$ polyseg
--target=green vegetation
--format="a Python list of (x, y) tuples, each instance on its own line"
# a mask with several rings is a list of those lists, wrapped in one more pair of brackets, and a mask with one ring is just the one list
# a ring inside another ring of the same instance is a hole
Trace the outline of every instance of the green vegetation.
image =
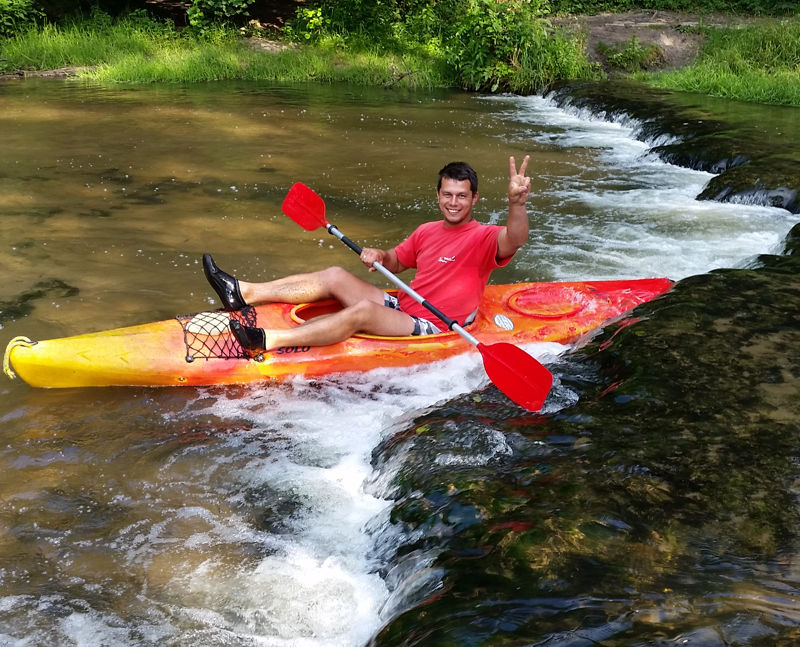
[(254, 0), (195, 0), (190, 5), (187, 11), (189, 24), (203, 32), (210, 29), (219, 24), (225, 24), (247, 14), (249, 8)]
[(542, 90), (557, 80), (594, 78), (598, 73), (586, 60), (581, 39), (553, 29), (545, 19), (546, 5), (542, 0), (441, 0), (434, 2), (387, 0), (383, 2), (364, 2), (360, 0), (321, 0), (317, 6), (301, 8), (287, 33), (294, 40), (305, 43), (338, 42), (344, 51), (359, 52), (371, 47), (379, 54), (405, 57), (408, 53), (423, 54), (431, 61), (446, 66), (449, 84), (472, 90), (527, 92)]
[(173, 38), (176, 33), (169, 25), (152, 21), (142, 12), (135, 12), (122, 21), (114, 21), (106, 14), (95, 10), (90, 18), (71, 20), (62, 25), (47, 23), (38, 28), (27, 29), (2, 43), (2, 56), (8, 60), (5, 66), (9, 69), (50, 69), (68, 66), (94, 65), (101, 61), (113, 60), (126, 53), (136, 52), (146, 55)]
[(671, 72), (644, 75), (639, 77), (654, 86), (667, 89), (703, 93), (711, 95), (753, 102), (800, 106), (800, 17), (767, 23), (756, 24), (738, 29), (708, 29), (706, 40), (695, 65)]
[[(535, 0), (516, 4), (499, 0), (474, 0), (459, 7), (453, 5), (446, 16), (435, 17), (438, 25), (446, 24), (445, 18), (456, 16), (454, 29), (444, 29), (439, 35), (447, 62), (456, 70), (460, 85), (467, 89), (505, 89), (517, 92), (540, 89), (560, 78), (585, 78), (591, 76), (581, 48), (576, 41), (549, 29), (541, 17), (542, 9)], [(547, 61), (550, 65), (536, 65), (539, 60)]]
[(412, 57), (401, 58), (363, 51), (340, 55), (328, 44), (323, 43), (298, 49), (286, 49), (267, 55), (253, 49), (232, 33), (220, 33), (213, 41), (173, 40), (151, 57), (135, 53), (120, 57), (111, 63), (85, 73), (86, 78), (104, 82), (195, 82), (231, 79), (291, 82), (313, 81), (324, 82), (347, 82), (367, 86), (443, 87), (447, 85), (448, 75), (444, 69), (426, 61), (416, 67), (416, 71), (404, 72), (406, 66), (418, 62)]
[(41, 28), (28, 30), (5, 42), (1, 51), (6, 69), (56, 69), (66, 67), (87, 67), (81, 77), (104, 82), (193, 82), (229, 79), (292, 81), (348, 81), (365, 85), (390, 85), (396, 83), (434, 87), (447, 85), (448, 75), (444, 65), (408, 51), (404, 56), (381, 54), (364, 49), (357, 51), (339, 51), (328, 39), (300, 48), (287, 46), (268, 56), (255, 49), (233, 27), (217, 26), (177, 31), (171, 23), (155, 21), (142, 12), (134, 12), (119, 20), (112, 20), (108, 15), (95, 11), (91, 18), (67, 21), (60, 25), (48, 24)]
[(544, 0), (442, 0), (425, 2), (421, 0), (370, 2), (359, 0), (320, 0), (315, 5), (302, 7), (287, 31), (289, 38), (302, 43), (338, 43), (341, 51), (358, 52), (368, 49), (378, 54), (405, 57), (410, 53), (424, 57), (447, 71), (448, 84), (472, 90), (527, 92), (541, 90), (558, 80), (595, 78), (599, 72), (586, 61), (582, 39), (553, 29), (545, 18), (547, 7)]
[[(603, 73), (587, 60), (584, 37), (555, 29), (549, 19), (550, 12), (620, 11), (634, 8), (631, 0), (308, 0), (282, 33), (271, 35), (282, 43), (267, 53), (256, 48), (246, 36), (248, 20), (258, 4), (251, 0), (194, 0), (185, 13), (183, 30), (169, 21), (152, 18), (142, 8), (125, 14), (115, 0), (80, 14), (82, 0), (58, 0), (55, 9), (52, 0), (0, 0), (0, 60), (0, 71), (55, 69), (67, 67), (87, 68), (80, 75), (102, 82), (201, 81), (224, 79), (343, 82), (371, 85), (415, 87), (455, 87), (479, 91), (539, 92), (559, 81), (596, 79)], [(743, 29), (698, 28), (708, 39), (696, 65), (669, 73), (646, 72), (660, 63), (662, 51), (635, 38), (617, 47), (600, 46), (608, 64), (657, 87), (705, 93), (750, 101), (800, 105), (800, 18), (766, 20)], [(791, 10), (794, 3), (778, 0), (639, 0), (637, 8), (704, 11), (734, 10), (776, 16)], [(72, 9), (71, 17), (56, 18)]]
[[(212, 2), (205, 0), (203, 11), (189, 13), (190, 27), (179, 32), (171, 23), (156, 21), (139, 10), (117, 20), (96, 9), (91, 16), (24, 30), (1, 44), (6, 70), (89, 66), (95, 68), (82, 74), (101, 81), (190, 81), (232, 79), (347, 81), (372, 85), (402, 85), (414, 87), (459, 87), (475, 90), (530, 92), (544, 89), (556, 80), (594, 78), (598, 71), (586, 61), (581, 40), (551, 29), (540, 14), (541, 8), (527, 0), (473, 0), (469, 5), (438, 3), (439, 14), (420, 4), (419, 11), (402, 15), (380, 3), (354, 2), (354, 12), (343, 11), (347, 3), (332, 3), (330, 7), (303, 8), (284, 36), (298, 43), (270, 55), (254, 50)], [(359, 28), (348, 28), (357, 11)]]
[(43, 11), (34, 5), (32, 0), (0, 0), (0, 38), (8, 37), (35, 24), (37, 20), (41, 19), (44, 15)]
[(598, 50), (604, 57), (608, 65), (631, 73), (649, 69), (661, 63), (665, 59), (662, 51), (656, 44), (645, 45), (641, 44), (635, 35), (624, 45), (611, 46), (604, 43), (598, 43)]

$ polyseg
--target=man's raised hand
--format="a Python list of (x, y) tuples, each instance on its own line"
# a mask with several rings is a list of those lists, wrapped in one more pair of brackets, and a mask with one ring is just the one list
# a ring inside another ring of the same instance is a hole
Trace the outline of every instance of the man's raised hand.
[(508, 195), (510, 203), (516, 205), (525, 205), (530, 192), (531, 179), (525, 175), (530, 156), (526, 155), (518, 171), (517, 171), (515, 159), (512, 155), (509, 159), (509, 180)]

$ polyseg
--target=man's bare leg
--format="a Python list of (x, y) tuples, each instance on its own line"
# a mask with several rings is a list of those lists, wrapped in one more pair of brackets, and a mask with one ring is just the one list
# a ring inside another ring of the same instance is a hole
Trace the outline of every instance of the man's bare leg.
[(332, 267), (320, 271), (293, 275), (271, 281), (258, 283), (242, 281), (218, 268), (209, 254), (204, 254), (202, 260), (204, 272), (208, 281), (222, 302), (224, 308), (230, 310), (238, 310), (249, 304), (259, 303), (280, 302), (296, 304), (310, 302), (328, 298), (337, 298), (345, 307), (365, 299), (383, 304), (384, 295), (383, 291), (342, 268)]
[(331, 267), (317, 272), (293, 275), (267, 282), (260, 283), (238, 282), (242, 297), (248, 303), (264, 303), (279, 302), (296, 304), (316, 301), (328, 298), (335, 298), (346, 307), (365, 299), (379, 304), (383, 304), (384, 294), (380, 289), (339, 267)]

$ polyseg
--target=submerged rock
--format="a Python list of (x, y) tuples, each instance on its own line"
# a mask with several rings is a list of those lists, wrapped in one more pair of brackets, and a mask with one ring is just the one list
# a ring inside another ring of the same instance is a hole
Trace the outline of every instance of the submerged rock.
[[(701, 613), (681, 608), (701, 592), (701, 599), (730, 599), (744, 583), (761, 597), (792, 595), (793, 586), (782, 581), (783, 564), (794, 556), (800, 532), (800, 511), (796, 508), (800, 426), (800, 224), (787, 236), (786, 255), (762, 255), (751, 268), (719, 270), (681, 280), (673, 290), (607, 327), (588, 344), (553, 366), (558, 389), (578, 392), (579, 402), (548, 416), (510, 410), (489, 397), (460, 411), (459, 402), (417, 420), (414, 427), (388, 440), (374, 453), (378, 470), (393, 472), (397, 495), (390, 519), (405, 529), (392, 572), (407, 574), (406, 563), (425, 561), (430, 577), (394, 605), (391, 622), (369, 643), (377, 647), (409, 645), (494, 645), (557, 644), (662, 644), (664, 635), (685, 636), (710, 628), (720, 633), (732, 631), (726, 606), (705, 605)], [(794, 644), (794, 624), (775, 607), (774, 644)], [(759, 622), (761, 609), (741, 609), (743, 624)], [(564, 627), (580, 627), (580, 637), (562, 641)], [(414, 582), (408, 575), (393, 584), (404, 594)], [(731, 643), (756, 645), (734, 631)], [(659, 613), (668, 609), (669, 624)], [(461, 460), (441, 460), (457, 454)]]
[[(764, 164), (744, 164), (740, 167), (726, 170), (712, 179), (698, 196), (699, 199), (764, 205), (783, 208), (793, 213), (800, 213), (800, 201), (798, 197), (798, 188), (800, 188), (800, 171), (796, 168), (797, 162), (777, 159), (769, 161), (767, 170)], [(768, 177), (763, 176), (765, 172), (769, 173)]]

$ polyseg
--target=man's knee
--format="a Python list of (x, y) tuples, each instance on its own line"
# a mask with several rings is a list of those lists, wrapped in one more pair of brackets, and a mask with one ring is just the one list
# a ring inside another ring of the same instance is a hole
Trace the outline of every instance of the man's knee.
[(356, 278), (352, 273), (339, 266), (332, 266), (318, 272), (318, 274), (324, 284), (332, 288), (345, 285)]
[(358, 326), (359, 330), (369, 326), (374, 321), (376, 314), (375, 312), (376, 308), (381, 308), (385, 307), (368, 300), (361, 300), (350, 306), (345, 310), (347, 310), (352, 322)]
[(410, 316), (367, 299), (363, 299), (346, 308), (345, 310), (349, 325), (355, 331), (386, 336), (396, 336), (411, 335), (414, 328), (414, 321)]

